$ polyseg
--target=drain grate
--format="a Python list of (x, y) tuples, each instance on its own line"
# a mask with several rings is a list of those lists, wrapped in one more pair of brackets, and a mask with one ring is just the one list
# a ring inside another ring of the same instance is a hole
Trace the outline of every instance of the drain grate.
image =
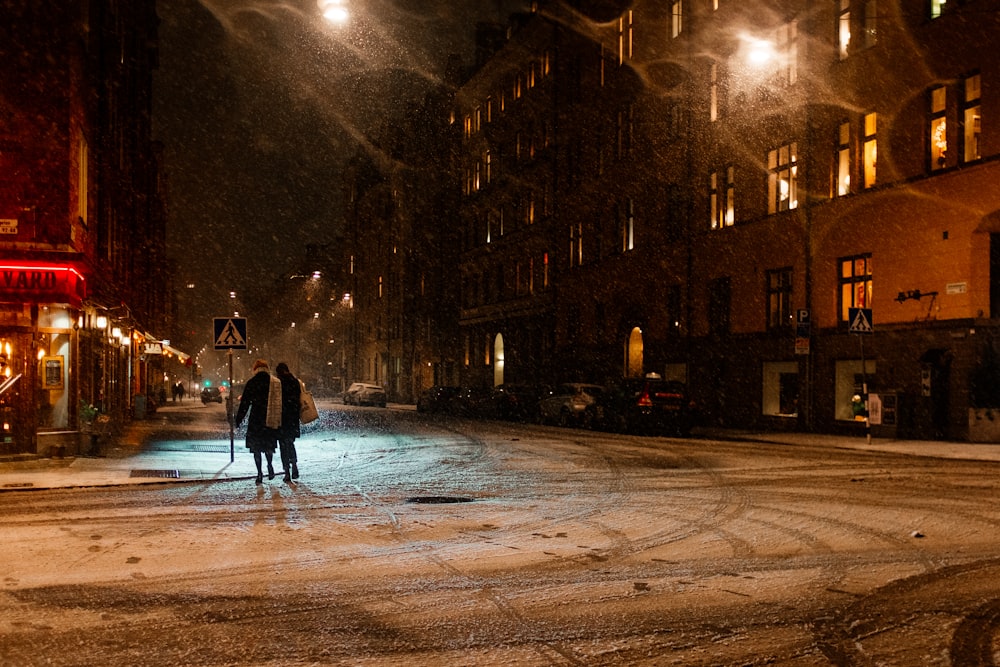
[(436, 504), (461, 503), (466, 503), (473, 502), (473, 499), (468, 497), (442, 496), (416, 496), (405, 499), (407, 503)]
[(178, 470), (165, 470), (143, 469), (134, 469), (130, 471), (130, 477), (135, 478), (173, 478), (175, 479), (180, 477)]

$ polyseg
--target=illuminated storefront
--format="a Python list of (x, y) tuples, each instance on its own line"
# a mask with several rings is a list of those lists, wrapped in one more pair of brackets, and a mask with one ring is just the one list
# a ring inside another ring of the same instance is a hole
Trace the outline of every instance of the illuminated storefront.
[(78, 336), (80, 310), (86, 291), (84, 276), (75, 266), (43, 262), (19, 261), (0, 264), (0, 418), (2, 425), (1, 454), (37, 453), (48, 454), (51, 447), (70, 449), (77, 443), (79, 389), (75, 373), (79, 363)]

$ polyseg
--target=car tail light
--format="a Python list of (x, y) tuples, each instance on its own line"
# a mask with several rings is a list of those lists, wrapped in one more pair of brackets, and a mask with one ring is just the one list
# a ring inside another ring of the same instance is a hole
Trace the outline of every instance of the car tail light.
[(638, 407), (651, 407), (653, 403), (649, 395), (648, 390), (644, 390), (637, 402)]

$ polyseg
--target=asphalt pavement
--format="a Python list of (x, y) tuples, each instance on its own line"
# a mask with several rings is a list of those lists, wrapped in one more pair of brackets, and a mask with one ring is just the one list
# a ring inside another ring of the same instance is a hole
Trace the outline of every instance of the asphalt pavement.
[[(185, 483), (213, 481), (252, 480), (257, 474), (253, 459), (245, 448), (240, 434), (235, 437), (231, 449), (228, 434), (219, 430), (197, 434), (192, 438), (190, 433), (174, 447), (162, 441), (163, 428), (172, 421), (171, 414), (200, 408), (200, 403), (190, 402), (163, 406), (150, 419), (133, 421), (120, 435), (102, 443), (98, 454), (62, 458), (8, 457), (0, 461), (0, 492), (49, 489)], [(695, 434), (705, 438), (732, 441), (780, 443), (791, 446), (817, 446), (889, 452), (911, 456), (988, 461), (1000, 461), (1000, 443), (975, 443), (875, 438), (869, 443), (865, 437), (799, 433), (757, 432), (726, 429), (701, 429)], [(279, 457), (275, 455), (276, 478), (263, 483), (282, 483)], [(414, 409), (406, 405), (390, 405), (390, 409)]]

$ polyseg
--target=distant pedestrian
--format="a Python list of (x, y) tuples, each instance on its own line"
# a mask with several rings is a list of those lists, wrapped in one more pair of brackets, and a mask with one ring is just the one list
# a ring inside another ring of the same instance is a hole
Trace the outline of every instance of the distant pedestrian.
[(262, 454), (266, 459), (269, 480), (275, 477), (272, 461), (277, 442), (281, 408), (280, 402), (281, 390), (281, 383), (270, 374), (267, 361), (259, 358), (252, 367), (253, 376), (246, 382), (234, 421), (234, 426), (239, 427), (247, 416), (246, 446), (253, 454), (257, 471), (256, 484), (261, 484), (263, 479), (262, 464)]
[(279, 429), (279, 446), (281, 459), (285, 472), (284, 481), (288, 482), (299, 477), (295, 439), (300, 436), (300, 403), (302, 386), (300, 382), (290, 371), (286, 363), (282, 362), (276, 366), (276, 372), (281, 384), (282, 403), (281, 420), (281, 425)]

